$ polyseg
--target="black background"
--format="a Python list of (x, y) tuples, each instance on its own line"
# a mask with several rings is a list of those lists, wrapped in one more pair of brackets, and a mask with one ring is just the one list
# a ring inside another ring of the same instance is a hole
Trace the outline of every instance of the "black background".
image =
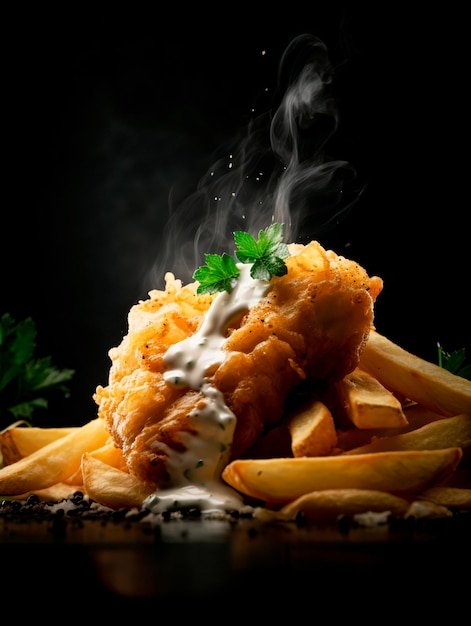
[(160, 281), (150, 284), (150, 272), (161, 247), (169, 207), (191, 195), (220, 152), (250, 121), (254, 104), (270, 106), (265, 94), (273, 91), (279, 59), (294, 36), (309, 32), (324, 40), (336, 69), (336, 84), (341, 124), (329, 148), (334, 157), (351, 163), (366, 186), (354, 208), (337, 227), (317, 238), (322, 244), (361, 263), (371, 273), (384, 278), (384, 289), (376, 305), (376, 329), (411, 351), (435, 362), (439, 341), (448, 352), (463, 347), (471, 355), (471, 342), (466, 304), (469, 294), (468, 108), (466, 99), (469, 54), (465, 12), (451, 6), (421, 11), (395, 3), (367, 9), (356, 3), (313, 3), (301, 8), (292, 3), (275, 10), (273, 4), (250, 9), (227, 5), (206, 9), (167, 8), (164, 16), (156, 8), (130, 9), (25, 12), (5, 15), (2, 84), (3, 117), (3, 189), (0, 312), (10, 312), (17, 320), (30, 315), (38, 324), (38, 356), (51, 355), (56, 366), (76, 369), (70, 400), (52, 406), (47, 421), (84, 423), (96, 414), (92, 395), (97, 384), (106, 384), (109, 367), (108, 350), (126, 334), (128, 309)]

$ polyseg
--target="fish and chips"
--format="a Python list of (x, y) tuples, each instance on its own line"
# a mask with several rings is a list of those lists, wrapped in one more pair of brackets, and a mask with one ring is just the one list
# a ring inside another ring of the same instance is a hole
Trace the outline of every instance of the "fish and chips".
[(97, 388), (94, 398), (98, 407), (97, 417), (80, 427), (47, 429), (14, 425), (0, 433), (0, 498), (24, 499), (33, 492), (45, 500), (59, 500), (79, 490), (98, 503), (112, 509), (146, 508), (161, 513), (172, 493), (174, 503), (196, 490), (196, 506), (222, 487), (235, 495), (241, 506), (252, 505), (259, 514), (289, 521), (302, 514), (311, 519), (335, 518), (339, 515), (386, 511), (395, 516), (443, 516), (471, 508), (469, 465), (471, 445), (471, 382), (412, 354), (378, 332), (374, 325), (374, 305), (383, 287), (381, 278), (369, 276), (361, 266), (315, 243), (290, 245), (285, 272), (265, 282), (241, 276), (231, 293), (198, 293), (198, 281), (185, 285), (168, 272), (165, 290), (153, 290), (129, 311), (127, 336), (109, 352), (111, 363), (108, 384)]

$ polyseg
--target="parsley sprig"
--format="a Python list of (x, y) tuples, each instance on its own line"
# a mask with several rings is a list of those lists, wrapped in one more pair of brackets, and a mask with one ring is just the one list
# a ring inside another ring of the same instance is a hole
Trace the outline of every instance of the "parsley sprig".
[(466, 359), (465, 348), (458, 349), (450, 353), (446, 352), (441, 345), (437, 342), (438, 352), (438, 362), (439, 366), (450, 371), (452, 373), (467, 379), (471, 381), (471, 363), (466, 363)]
[[(284, 259), (289, 256), (288, 246), (283, 241), (283, 224), (275, 223), (258, 232), (258, 240), (248, 233), (243, 231), (234, 231), (233, 236), (237, 247), (235, 254), (240, 263), (251, 264), (250, 274), (253, 279), (268, 281), (274, 276), (284, 276), (288, 271)], [(224, 252), (222, 255), (212, 254), (205, 254), (206, 264), (198, 268), (193, 275), (194, 280), (198, 281), (197, 294), (205, 293), (212, 294), (221, 291), (231, 292), (235, 286), (240, 273), (234, 258)]]
[(4, 422), (9, 423), (13, 419), (23, 419), (32, 425), (37, 409), (48, 409), (48, 397), (53, 390), (59, 391), (63, 395), (67, 396), (69, 392), (68, 383), (76, 371), (69, 369), (59, 369), (52, 365), (51, 357), (35, 358), (37, 330), (34, 320), (27, 318), (17, 322), (8, 312), (0, 316), (0, 427)]

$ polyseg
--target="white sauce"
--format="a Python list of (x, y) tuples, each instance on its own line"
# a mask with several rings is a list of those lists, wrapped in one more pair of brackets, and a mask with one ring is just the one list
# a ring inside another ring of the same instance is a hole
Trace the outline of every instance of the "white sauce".
[(206, 400), (205, 406), (199, 410), (195, 408), (190, 414), (198, 432), (198, 436), (183, 432), (179, 434), (187, 448), (185, 452), (178, 452), (159, 442), (154, 445), (168, 454), (167, 469), (170, 475), (170, 487), (151, 494), (144, 502), (144, 506), (154, 513), (185, 508), (197, 507), (203, 512), (240, 509), (243, 505), (242, 497), (220, 480), (220, 475), (229, 458), (231, 445), (236, 424), (236, 417), (226, 404), (222, 393), (208, 382), (206, 373), (210, 368), (221, 365), (227, 354), (223, 349), (229, 322), (253, 306), (265, 296), (269, 282), (253, 279), (250, 275), (251, 264), (238, 264), (240, 275), (231, 293), (221, 292), (214, 299), (206, 314), (199, 330), (193, 335), (169, 348), (164, 356), (164, 362), (168, 368), (164, 375), (165, 380), (171, 384), (191, 388), (202, 392)]

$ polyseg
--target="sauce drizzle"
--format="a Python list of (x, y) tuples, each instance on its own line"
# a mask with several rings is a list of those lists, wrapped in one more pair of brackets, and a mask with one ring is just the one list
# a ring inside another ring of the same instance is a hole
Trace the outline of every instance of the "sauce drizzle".
[(170, 487), (151, 494), (144, 502), (144, 507), (155, 513), (197, 507), (203, 512), (240, 509), (243, 505), (242, 498), (231, 488), (224, 484), (219, 477), (228, 460), (237, 418), (226, 404), (222, 393), (208, 382), (206, 372), (223, 362), (227, 354), (224, 350), (227, 329), (230, 321), (250, 309), (265, 296), (270, 283), (250, 277), (251, 265), (239, 263), (240, 275), (231, 293), (221, 292), (213, 300), (198, 331), (186, 339), (171, 346), (163, 357), (167, 368), (164, 377), (169, 384), (198, 390), (204, 395), (206, 402), (203, 408), (194, 409), (190, 414), (198, 432), (197, 436), (184, 432), (180, 433), (186, 452), (178, 452), (160, 442), (154, 444), (168, 454), (167, 469), (170, 475)]

